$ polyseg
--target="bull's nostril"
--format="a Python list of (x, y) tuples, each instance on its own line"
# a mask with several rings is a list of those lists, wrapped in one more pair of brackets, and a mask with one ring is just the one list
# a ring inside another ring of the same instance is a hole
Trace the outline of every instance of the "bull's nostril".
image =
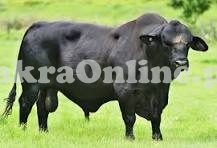
[(186, 60), (178, 60), (176, 61), (175, 62), (176, 66), (183, 66), (187, 65), (188, 61)]

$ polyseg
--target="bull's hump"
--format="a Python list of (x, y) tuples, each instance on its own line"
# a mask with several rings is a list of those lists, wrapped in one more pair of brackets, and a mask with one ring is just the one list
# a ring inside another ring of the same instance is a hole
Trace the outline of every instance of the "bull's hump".
[(137, 19), (136, 21), (138, 25), (143, 25), (147, 26), (145, 25), (156, 24), (160, 24), (167, 23), (166, 19), (159, 15), (154, 13), (148, 13), (144, 14)]

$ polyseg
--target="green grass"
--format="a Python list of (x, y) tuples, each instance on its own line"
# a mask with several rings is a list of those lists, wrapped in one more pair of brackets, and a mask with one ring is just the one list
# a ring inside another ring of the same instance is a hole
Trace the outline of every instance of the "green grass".
[[(138, 117), (135, 126), (135, 132), (136, 140), (132, 142), (124, 139), (124, 126), (117, 101), (107, 103), (100, 108), (98, 112), (91, 114), (91, 118), (90, 122), (85, 121), (83, 113), (80, 108), (60, 94), (59, 103), (59, 107), (55, 113), (50, 114), (49, 121), (49, 133), (46, 134), (38, 132), (37, 116), (35, 106), (30, 114), (27, 131), (23, 131), (18, 125), (18, 118), (19, 108), (18, 101), (16, 101), (13, 110), (13, 114), (6, 120), (0, 120), (0, 147), (42, 147), (46, 148), (61, 147), (140, 147), (172, 147), (189, 148), (193, 147), (200, 148), (208, 147), (213, 148), (217, 147), (217, 87), (216, 83), (212, 89), (203, 88), (204, 82), (194, 83), (192, 81), (186, 84), (182, 84), (174, 82), (171, 89), (169, 103), (163, 114), (161, 127), (164, 138), (164, 142), (155, 142), (151, 140), (151, 130), (150, 123), (142, 118)], [(0, 65), (10, 67), (11, 71), (10, 75), (13, 76), (15, 68), (14, 64), (16, 61), (20, 43), (26, 27), (35, 21), (42, 20), (73, 20), (89, 22), (106, 25), (117, 25), (137, 17), (145, 12), (157, 12), (169, 19), (179, 18), (179, 12), (172, 9), (167, 6), (167, 1), (163, 0), (158, 2), (151, 0), (122, 0), (118, 1), (112, 0), (101, 1), (93, 0), (94, 1), (86, 0), (82, 1), (76, 0), (72, 2), (68, 0), (61, 0), (62, 4), (57, 0), (51, 1), (47, 0), (43, 3), (38, 0), (34, 0), (34, 4), (31, 8), (25, 0), (13, 0), (11, 1), (0, 1), (0, 11), (5, 10), (0, 13)], [(202, 71), (205, 67), (211, 66), (213, 67), (217, 65), (216, 54), (217, 56), (217, 47), (215, 43), (209, 43), (210, 49), (207, 53), (202, 53), (191, 51), (189, 57), (192, 76), (198, 75), (204, 78)], [(5, 30), (4, 22), (13, 20), (18, 19), (24, 24), (24, 28), (20, 30), (13, 30), (8, 36)], [(8, 93), (12, 86), (12, 83), (0, 84), (0, 112), (3, 112), (5, 103), (2, 98), (7, 97)], [(217, 19), (215, 12), (217, 6), (215, 5), (199, 19), (198, 25)], [(18, 94), (22, 91), (19, 89)]]

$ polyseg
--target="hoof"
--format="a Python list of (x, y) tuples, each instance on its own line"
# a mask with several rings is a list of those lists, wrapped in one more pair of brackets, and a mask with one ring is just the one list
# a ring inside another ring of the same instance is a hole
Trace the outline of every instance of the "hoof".
[(152, 139), (156, 141), (162, 141), (163, 139), (161, 134), (157, 133), (156, 133), (152, 135)]
[(39, 130), (39, 132), (47, 133), (48, 131), (48, 129), (46, 128), (40, 127)]
[(131, 141), (135, 140), (135, 136), (132, 134), (128, 135), (126, 135), (126, 139), (129, 140), (133, 140)]
[(85, 116), (85, 120), (88, 121), (90, 121), (90, 117), (89, 116)]
[(23, 124), (20, 124), (20, 128), (24, 131), (26, 130), (27, 126), (25, 123), (21, 123)]

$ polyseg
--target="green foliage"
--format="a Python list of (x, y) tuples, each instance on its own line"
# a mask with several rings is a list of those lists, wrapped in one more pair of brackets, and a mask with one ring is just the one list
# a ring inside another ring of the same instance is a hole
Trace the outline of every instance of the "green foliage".
[(202, 14), (210, 8), (211, 0), (170, 0), (170, 6), (171, 6), (175, 9), (181, 9), (182, 11), (182, 15), (186, 22), (188, 22), (190, 25), (194, 25), (196, 22), (199, 16)]

